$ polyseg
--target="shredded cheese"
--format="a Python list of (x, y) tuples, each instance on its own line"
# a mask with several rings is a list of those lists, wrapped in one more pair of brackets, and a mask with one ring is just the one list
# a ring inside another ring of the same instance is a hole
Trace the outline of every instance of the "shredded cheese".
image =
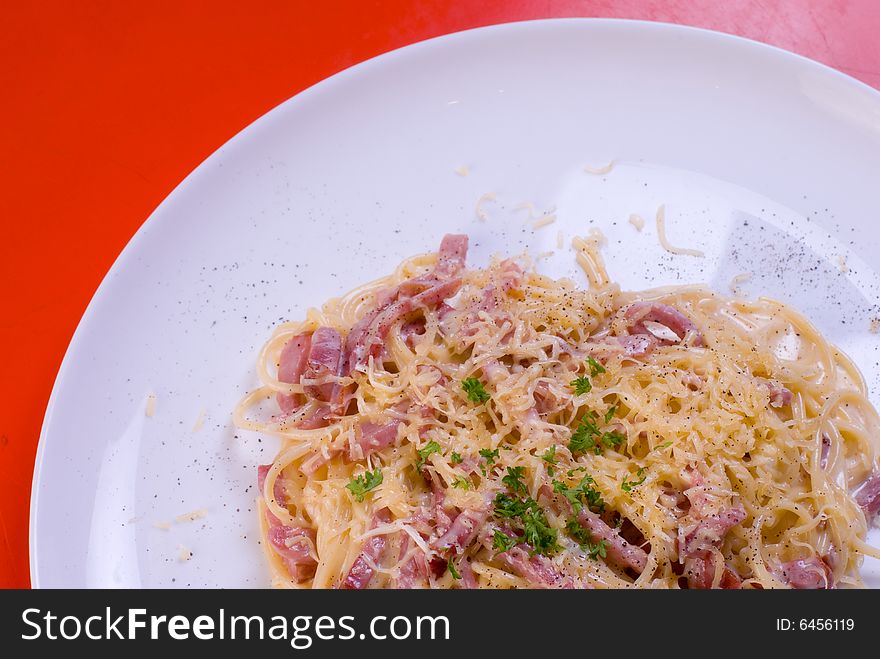
[(182, 514), (175, 517), (175, 521), (179, 523), (191, 522), (196, 520), (201, 519), (207, 516), (207, 510), (203, 508)]
[(156, 395), (153, 393), (149, 393), (146, 399), (145, 410), (145, 416), (149, 418), (153, 417), (156, 411)]
[(475, 210), (477, 218), (482, 221), (486, 221), (489, 217), (487, 211), (483, 208), (483, 204), (490, 201), (493, 202), (497, 201), (496, 194), (492, 192), (487, 192), (480, 196), (477, 201)]
[(611, 172), (615, 165), (615, 160), (611, 160), (610, 162), (603, 166), (598, 167), (586, 166), (584, 167), (584, 171), (590, 174), (597, 175), (603, 175)]
[(645, 225), (645, 220), (639, 215), (634, 213), (629, 215), (629, 223), (635, 227), (637, 231), (641, 232)]

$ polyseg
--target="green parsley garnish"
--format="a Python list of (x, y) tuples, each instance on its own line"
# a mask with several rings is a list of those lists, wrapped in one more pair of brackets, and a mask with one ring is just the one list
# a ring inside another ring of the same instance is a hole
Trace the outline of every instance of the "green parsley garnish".
[(646, 468), (639, 468), (636, 475), (637, 477), (641, 477), (640, 480), (632, 481), (627, 481), (625, 477), (620, 487), (623, 491), (630, 492), (634, 488), (641, 484), (645, 481), (647, 477), (644, 473)]
[(616, 521), (615, 524), (615, 528), (619, 530), (622, 526), (624, 521), (624, 518), (621, 514)]
[(351, 479), (346, 488), (350, 490), (355, 498), (359, 502), (363, 502), (366, 493), (379, 485), (383, 482), (383, 475), (381, 469), (378, 468), (373, 472), (366, 471), (363, 475)]
[(463, 458), (460, 454), (456, 452), (452, 452), (451, 454), (450, 461), (452, 464), (459, 464), (463, 462)]
[(507, 467), (507, 474), (502, 479), (502, 483), (508, 486), (511, 491), (516, 492), (528, 493), (527, 487), (522, 481), (525, 472), (525, 468), (521, 466), (516, 467)]
[(447, 564), (448, 570), (454, 579), (461, 579), (461, 576), (456, 569), (453, 562), (450, 560)]
[(417, 451), (419, 457), (416, 464), (416, 467), (419, 471), (423, 467), (428, 457), (433, 453), (441, 451), (441, 447), (437, 442), (432, 440), (421, 449)]
[(576, 395), (581, 395), (588, 393), (592, 390), (592, 384), (589, 378), (585, 376), (580, 376), (571, 381), (570, 384), (573, 388)]
[(556, 445), (554, 444), (541, 456), (542, 460), (548, 463), (547, 471), (548, 475), (553, 476), (555, 472), (555, 465), (557, 464), (558, 460), (555, 455), (556, 449)]
[(568, 445), (569, 450), (573, 453), (583, 453), (593, 449), (598, 449), (597, 453), (601, 450), (596, 443), (596, 438), (600, 435), (600, 431), (594, 422), (584, 417), (581, 421), (577, 429), (573, 432)]
[(656, 451), (664, 449), (669, 447), (672, 446), (673, 442), (671, 441), (667, 441), (655, 447), (651, 452)]
[(625, 441), (626, 436), (617, 431), (600, 431), (595, 422), (585, 416), (580, 422), (577, 428), (572, 434), (568, 446), (572, 453), (585, 453), (592, 450), (596, 455), (601, 454), (603, 445), (609, 448), (615, 448)]
[(463, 379), (462, 383), (462, 387), (470, 401), (477, 404), (484, 403), (490, 399), (490, 395), (486, 391), (480, 380), (474, 377)]
[(590, 373), (592, 377), (594, 377), (601, 373), (606, 372), (606, 369), (596, 360), (590, 355), (587, 359), (587, 363), (590, 369)]
[(596, 543), (592, 542), (592, 536), (588, 530), (581, 525), (576, 517), (570, 517), (566, 524), (566, 529), (568, 533), (580, 546), (583, 551), (588, 554), (591, 559), (605, 558), (607, 554), (607, 541), (603, 539)]
[(604, 416), (604, 420), (607, 425), (615, 415), (617, 411), (617, 405), (612, 405), (606, 412)]
[(553, 481), (553, 492), (560, 494), (568, 500), (575, 512), (579, 512), (584, 505), (599, 512), (604, 511), (605, 505), (600, 492), (592, 486), (595, 482), (589, 475), (585, 475), (576, 487), (571, 488), (561, 481)]
[(466, 490), (470, 490), (471, 482), (462, 476), (457, 477), (453, 483), (453, 487)]
[(622, 433), (615, 431), (607, 431), (602, 434), (601, 440), (604, 445), (610, 448), (616, 447), (625, 441), (626, 437)]
[(513, 496), (499, 492), (494, 501), (494, 512), (496, 516), (504, 518), (515, 518), (520, 516), (528, 509), (529, 505), (526, 501), (521, 500)]
[(535, 510), (530, 509), (522, 518), (523, 529), (525, 541), (534, 548), (534, 552), (546, 555), (555, 551), (558, 549), (557, 537), (557, 530), (550, 526), (543, 511), (539, 509)]
[(514, 547), (518, 543), (518, 539), (507, 535), (501, 531), (496, 529), (494, 532), (493, 541), (493, 547), (500, 553), (507, 551)]
[(487, 464), (490, 465), (494, 464), (495, 458), (499, 458), (499, 449), (492, 450), (488, 449), (479, 449), (479, 455), (485, 459)]
[(528, 498), (522, 500), (503, 493), (497, 493), (495, 500), (495, 506), (494, 511), (496, 516), (513, 520), (518, 519), (522, 527), (525, 542), (531, 545), (533, 553), (547, 555), (558, 550), (557, 531), (550, 526), (543, 511), (534, 499)]

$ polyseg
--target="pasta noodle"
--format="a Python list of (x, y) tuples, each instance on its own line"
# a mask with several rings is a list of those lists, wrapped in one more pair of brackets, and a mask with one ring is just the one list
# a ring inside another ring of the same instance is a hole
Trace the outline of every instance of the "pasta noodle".
[(859, 586), (862, 557), (880, 553), (864, 541), (877, 502), (869, 496), (878, 472), (878, 418), (857, 368), (801, 315), (777, 301), (728, 299), (697, 285), (626, 293), (611, 281), (599, 252), (600, 234), (572, 240), (577, 259), (590, 281), (587, 289), (530, 271), (517, 259), (493, 260), (487, 269), (465, 269), (466, 237), (448, 235), (438, 253), (408, 258), (391, 274), (309, 311), (301, 322), (280, 324), (259, 355), (261, 387), (244, 398), (233, 415), (239, 427), (279, 438), (282, 447), (272, 463), (260, 468), (260, 529), (275, 587), (364, 587), (803, 588)]
[(704, 257), (705, 255), (702, 251), (694, 249), (677, 247), (672, 245), (668, 240), (666, 236), (665, 217), (665, 205), (661, 205), (658, 209), (656, 215), (656, 221), (658, 236), (661, 246), (668, 252), (678, 255), (687, 255), (691, 256)]

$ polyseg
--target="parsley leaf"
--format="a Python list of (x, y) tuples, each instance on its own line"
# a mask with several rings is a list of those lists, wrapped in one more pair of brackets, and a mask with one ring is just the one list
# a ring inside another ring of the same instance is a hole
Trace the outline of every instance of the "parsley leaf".
[(448, 570), (454, 579), (461, 579), (461, 575), (460, 575), (455, 567), (453, 562), (450, 560), (447, 564)]
[(496, 516), (504, 518), (516, 518), (523, 514), (529, 507), (528, 503), (508, 494), (499, 492), (494, 501), (494, 512)]
[(557, 536), (557, 530), (550, 526), (543, 511), (536, 506), (526, 511), (521, 517), (525, 541), (532, 546), (534, 553), (537, 553), (546, 555), (558, 549)]
[(494, 532), (493, 541), (493, 547), (500, 553), (507, 551), (514, 547), (518, 542), (517, 538), (509, 536), (501, 531), (496, 529)]
[(626, 437), (622, 433), (615, 431), (607, 431), (602, 434), (601, 440), (604, 445), (610, 448), (618, 446), (625, 441)]
[(516, 467), (507, 467), (507, 474), (502, 478), (502, 482), (506, 485), (514, 492), (528, 493), (527, 487), (522, 481), (525, 472), (525, 468), (521, 466)]
[(607, 554), (607, 541), (603, 539), (596, 543), (592, 542), (592, 536), (589, 531), (581, 525), (576, 517), (570, 517), (566, 524), (566, 530), (570, 536), (578, 543), (583, 551), (588, 554), (591, 559), (605, 558)]
[(549, 525), (544, 512), (535, 500), (531, 498), (522, 499), (503, 493), (497, 493), (494, 503), (494, 512), (496, 516), (509, 519), (518, 519), (522, 527), (524, 536), (523, 540), (531, 546), (533, 553), (548, 555), (558, 549), (557, 537), (557, 531)]
[(378, 468), (373, 472), (366, 471), (363, 475), (351, 479), (346, 488), (350, 490), (355, 498), (359, 502), (363, 502), (366, 493), (379, 485), (383, 482), (383, 475), (381, 469)]
[(590, 369), (590, 373), (592, 377), (594, 377), (601, 373), (606, 372), (606, 369), (596, 360), (591, 356), (587, 357), (587, 362)]
[(488, 465), (493, 465), (495, 462), (495, 458), (499, 458), (499, 449), (492, 450), (488, 449), (479, 449), (479, 455), (485, 459)]
[(555, 472), (555, 466), (558, 462), (558, 458), (556, 456), (556, 446), (554, 443), (540, 458), (548, 464), (547, 468), (547, 472), (549, 476), (553, 476)]
[(632, 481), (627, 481), (625, 477), (620, 487), (624, 491), (629, 492), (636, 487), (641, 484), (645, 481), (647, 477), (644, 473), (646, 468), (639, 468), (636, 475), (637, 477), (641, 477), (640, 480)]
[(429, 456), (433, 453), (441, 451), (441, 447), (437, 442), (432, 440), (421, 449), (417, 451), (419, 457), (418, 458), (416, 465), (417, 470), (421, 470)]
[(669, 447), (672, 446), (673, 442), (672, 441), (668, 441), (655, 447), (651, 452), (656, 451), (664, 449)]
[(585, 376), (580, 376), (571, 381), (570, 384), (573, 388), (576, 395), (581, 395), (588, 393), (592, 390), (592, 385), (590, 379)]
[(577, 429), (573, 432), (568, 445), (569, 450), (573, 453), (584, 453), (591, 449), (597, 449), (602, 450), (596, 444), (596, 439), (601, 433), (594, 422), (584, 417), (581, 421)]
[(600, 512), (604, 511), (605, 505), (600, 492), (592, 486), (595, 482), (593, 478), (586, 474), (575, 488), (570, 487), (560, 481), (553, 481), (553, 492), (560, 494), (568, 500), (575, 512), (579, 512), (583, 505)]
[(459, 464), (463, 462), (463, 458), (460, 454), (456, 452), (452, 452), (451, 455), (450, 462), (453, 464)]
[(453, 487), (466, 490), (470, 490), (471, 482), (462, 476), (457, 477), (453, 483)]
[(462, 383), (462, 387), (470, 401), (477, 404), (487, 402), (490, 398), (490, 394), (488, 394), (480, 380), (474, 377), (463, 379)]
[(615, 404), (609, 408), (606, 412), (604, 416), (604, 420), (607, 425), (614, 417), (617, 411), (617, 405)]

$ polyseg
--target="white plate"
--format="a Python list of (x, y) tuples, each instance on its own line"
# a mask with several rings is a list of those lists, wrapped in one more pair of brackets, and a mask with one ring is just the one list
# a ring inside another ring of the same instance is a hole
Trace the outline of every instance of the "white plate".
[[(328, 79), (273, 110), (216, 152), (180, 185), (144, 224), (111, 269), (80, 323), (59, 373), (43, 425), (34, 482), (31, 522), (32, 579), (35, 586), (230, 587), (268, 585), (253, 509), (256, 467), (275, 454), (273, 441), (235, 433), (229, 415), (239, 396), (255, 385), (255, 354), (278, 320), (301, 317), (306, 308), (391, 270), (404, 256), (436, 248), (445, 231), (466, 232), (472, 237), (471, 263), (484, 263), (491, 252), (557, 252), (539, 265), (550, 274), (580, 277), (569, 250), (556, 250), (558, 230), (568, 239), (597, 225), (608, 235), (608, 269), (628, 288), (704, 280), (723, 292), (735, 273), (754, 271), (744, 290), (790, 301), (808, 313), (825, 334), (855, 357), (875, 391), (879, 391), (878, 336), (867, 331), (877, 303), (880, 262), (877, 191), (880, 174), (880, 94), (837, 72), (783, 51), (729, 36), (662, 24), (600, 20), (557, 20), (506, 25), (450, 35), (390, 53)], [(652, 221), (640, 234), (626, 220), (632, 212), (651, 220), (660, 203), (666, 203), (670, 241), (706, 251), (706, 259), (669, 255), (660, 250)], [(556, 224), (533, 231), (518, 202), (558, 208)], [(163, 530), (153, 525), (201, 508), (206, 517)], [(485, 204), (488, 220), (477, 220), (474, 204), (487, 191), (499, 199)], [(619, 164), (604, 177), (583, 172), (613, 159)], [(144, 415), (150, 393), (155, 393), (155, 415)], [(871, 565), (871, 584), (880, 586), (879, 571)], [(194, 553), (189, 562), (178, 559), (182, 547)], [(204, 409), (204, 428), (192, 429)]]

